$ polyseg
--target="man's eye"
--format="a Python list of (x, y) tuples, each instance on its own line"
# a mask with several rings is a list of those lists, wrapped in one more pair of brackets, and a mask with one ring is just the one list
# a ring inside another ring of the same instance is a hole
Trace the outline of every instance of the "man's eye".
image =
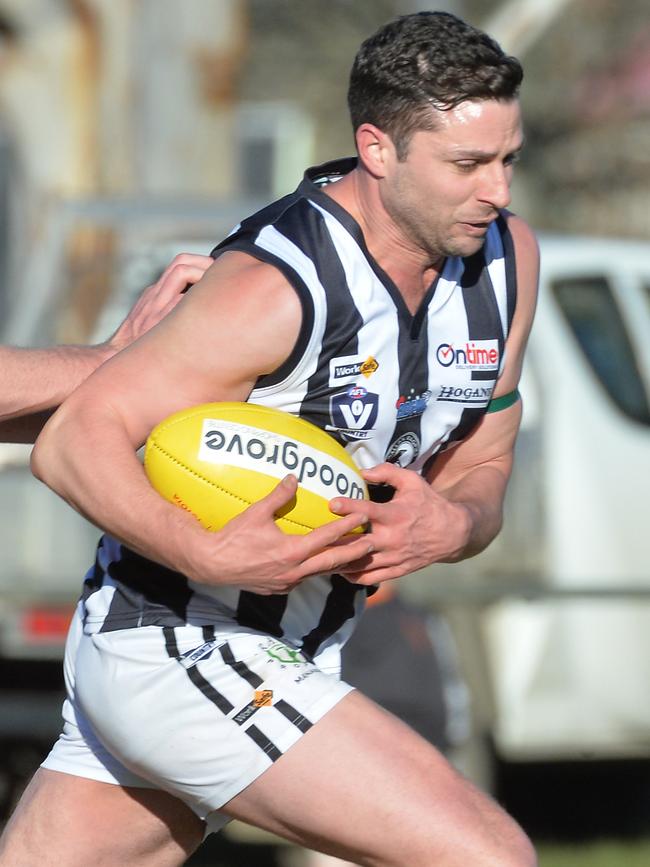
[(462, 160), (456, 162), (456, 166), (462, 171), (470, 171), (477, 167), (477, 162), (472, 160)]
[(510, 155), (506, 157), (504, 161), (504, 165), (508, 166), (513, 165), (519, 162), (520, 157), (520, 153), (515, 153)]

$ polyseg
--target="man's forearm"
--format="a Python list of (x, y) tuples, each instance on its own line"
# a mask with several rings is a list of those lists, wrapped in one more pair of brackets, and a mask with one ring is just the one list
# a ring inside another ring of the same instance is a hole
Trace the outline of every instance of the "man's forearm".
[(469, 518), (467, 538), (459, 554), (441, 562), (457, 562), (476, 555), (485, 549), (496, 537), (501, 530), (503, 519), (503, 502), (509, 476), (509, 468), (490, 464), (475, 469), (453, 487), (441, 492), (448, 500), (464, 508)]
[[(73, 346), (63, 346), (46, 349), (28, 349), (0, 346), (0, 422), (28, 415), (33, 415), (56, 407), (89, 375), (113, 353), (110, 347), (103, 344), (95, 347)], [(9, 426), (7, 430), (17, 430), (15, 426)]]

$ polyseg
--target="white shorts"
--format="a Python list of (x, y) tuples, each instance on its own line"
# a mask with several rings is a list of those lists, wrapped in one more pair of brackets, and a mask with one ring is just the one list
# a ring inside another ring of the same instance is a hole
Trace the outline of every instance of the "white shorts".
[(67, 694), (63, 708), (64, 730), (43, 764), (45, 768), (118, 785), (163, 789), (186, 803), (207, 824), (209, 833), (218, 830), (230, 820), (218, 810), (257, 778), (353, 688), (331, 674), (326, 674), (284, 641), (262, 634), (233, 628), (184, 626), (172, 629), (153, 626), (84, 635), (79, 611), (69, 631), (64, 666)]

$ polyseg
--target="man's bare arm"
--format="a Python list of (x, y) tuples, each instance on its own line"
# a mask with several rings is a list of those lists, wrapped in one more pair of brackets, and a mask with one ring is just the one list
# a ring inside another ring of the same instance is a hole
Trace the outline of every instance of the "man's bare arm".
[(240, 586), (258, 593), (285, 592), (309, 574), (333, 570), (370, 550), (367, 540), (356, 538), (333, 550), (330, 545), (366, 519), (357, 506), (356, 514), (300, 537), (284, 535), (275, 525), (272, 514), (295, 496), (296, 479), (284, 480), (264, 501), (251, 507), (216, 534), (205, 531), (192, 516), (161, 498), (149, 484), (135, 453), (155, 424), (176, 410), (208, 401), (247, 399), (258, 377), (279, 367), (291, 353), (301, 328), (302, 310), (297, 295), (278, 270), (239, 253), (226, 253), (213, 265), (182, 304), (177, 306), (158, 326), (103, 365), (64, 403), (46, 426), (34, 449), (32, 463), (35, 474), (89, 519), (137, 551), (202, 583)]
[[(493, 540), (501, 528), (504, 498), (512, 467), (513, 451), (521, 417), (521, 401), (506, 409), (485, 415), (475, 431), (465, 440), (437, 458), (426, 480), (407, 469), (384, 463), (363, 473), (369, 483), (392, 485), (397, 493), (389, 503), (370, 504), (368, 508), (374, 552), (344, 573), (349, 580), (364, 584), (371, 584), (401, 576), (436, 562), (454, 562), (476, 555)], [(505, 368), (495, 390), (497, 397), (516, 390), (520, 378), (524, 351), (533, 319), (537, 295), (539, 260), (537, 244), (528, 226), (517, 217), (509, 217), (509, 223), (516, 249), (518, 292), (517, 307), (508, 339)], [(338, 514), (347, 514), (354, 504), (338, 498), (331, 504)]]
[(46, 349), (34, 349), (0, 346), (0, 442), (33, 442), (53, 410), (101, 364), (147, 331), (169, 312), (182, 296), (182, 292), (187, 285), (198, 280), (212, 261), (210, 257), (190, 254), (179, 254), (156, 282), (146, 289), (111, 338), (97, 346), (59, 346)]

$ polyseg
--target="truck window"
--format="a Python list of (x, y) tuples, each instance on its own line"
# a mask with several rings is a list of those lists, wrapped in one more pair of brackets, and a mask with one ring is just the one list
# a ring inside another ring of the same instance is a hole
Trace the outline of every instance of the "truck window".
[(650, 425), (650, 408), (645, 388), (625, 325), (607, 280), (601, 276), (558, 279), (552, 285), (553, 292), (577, 342), (602, 386), (615, 405), (629, 417), (640, 423)]

